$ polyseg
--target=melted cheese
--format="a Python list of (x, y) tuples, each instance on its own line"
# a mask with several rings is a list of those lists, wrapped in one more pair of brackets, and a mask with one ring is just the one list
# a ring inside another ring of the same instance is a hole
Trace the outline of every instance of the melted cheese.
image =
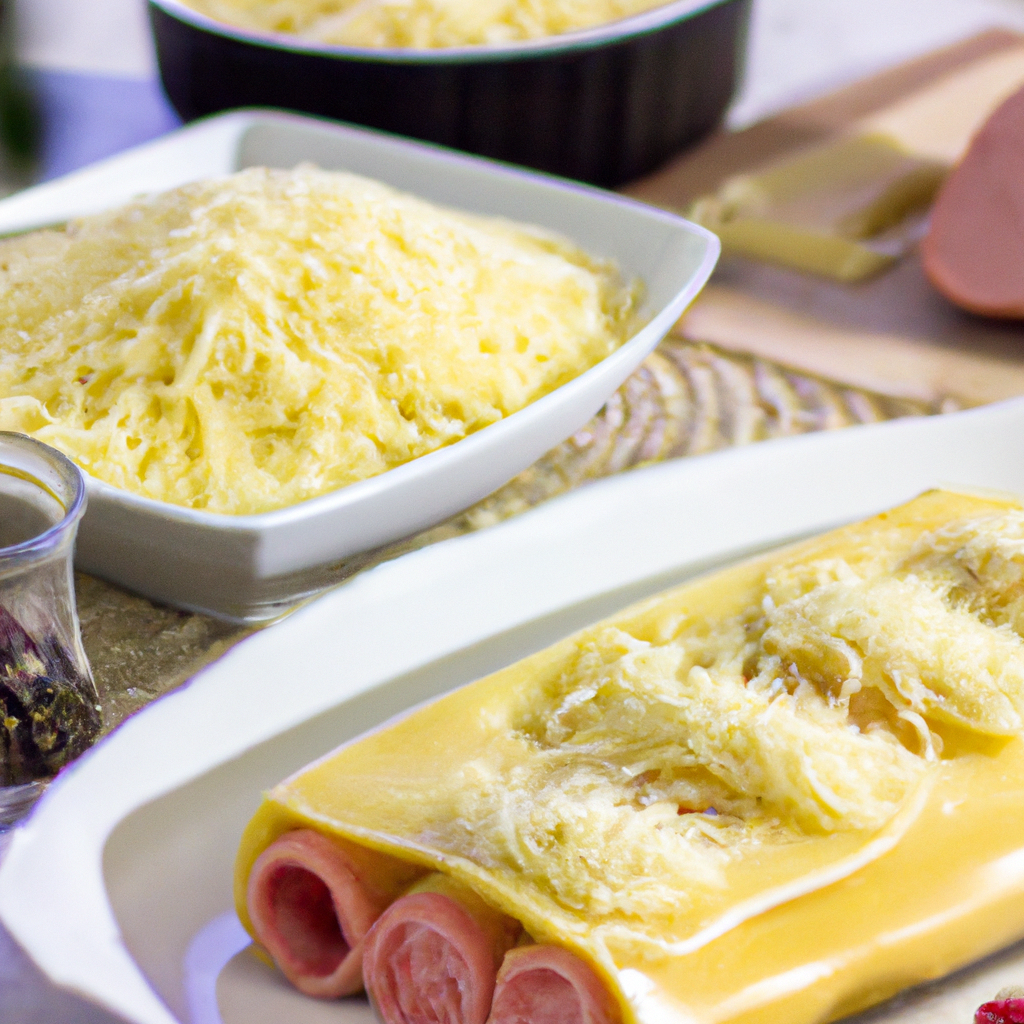
[(333, 753), (272, 790), (242, 840), (236, 886), (243, 922), (245, 878), (257, 854), (283, 830), (311, 826), (354, 840), (380, 856), (375, 869), (385, 879), (412, 864), (448, 872), (523, 923), (534, 938), (564, 944), (592, 962), (619, 994), (627, 1019), (807, 1024), (850, 1011), (985, 953), (1024, 933), (1024, 743), (1020, 737), (1024, 648), (1014, 611), (1024, 573), (1024, 514), (1012, 503), (934, 492), (890, 513), (697, 581), (646, 602)]
[(635, 294), (621, 285), (614, 270), (541, 230), (447, 211), (363, 178), (306, 167), (289, 172), (254, 169), (135, 202), (123, 209), (0, 243), (0, 429), (26, 432), (62, 450), (93, 476), (141, 496), (214, 512), (244, 514), (284, 507), (374, 475), (461, 439), (534, 401), (601, 360), (625, 339)]
[(187, 0), (190, 6), (212, 18), (250, 30), (296, 34), (321, 43), (360, 47), (437, 48), (470, 45), (499, 45), (575, 31), (614, 21), (663, 5), (668, 0)]

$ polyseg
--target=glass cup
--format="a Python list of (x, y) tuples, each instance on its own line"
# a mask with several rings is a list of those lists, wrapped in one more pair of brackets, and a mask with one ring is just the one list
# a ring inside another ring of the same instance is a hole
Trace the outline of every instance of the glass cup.
[(24, 435), (0, 431), (0, 832), (26, 814), (52, 776), (91, 745), (100, 733), (101, 719), (96, 690), (80, 637), (75, 597), (72, 560), (77, 527), (86, 506), (85, 480), (80, 470), (60, 452)]

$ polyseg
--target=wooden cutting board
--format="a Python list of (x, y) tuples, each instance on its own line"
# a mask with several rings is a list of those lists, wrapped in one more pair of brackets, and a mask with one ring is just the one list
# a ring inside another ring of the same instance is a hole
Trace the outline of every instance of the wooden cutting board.
[[(737, 257), (724, 257), (708, 287), (675, 330), (684, 337), (767, 358), (797, 369), (895, 396), (935, 401), (948, 396), (976, 405), (1024, 393), (1024, 323), (987, 320), (959, 311), (931, 289), (913, 253), (881, 276), (852, 286)], [(855, 84), (829, 96), (789, 110), (737, 133), (720, 132), (657, 172), (625, 189), (631, 197), (679, 211), (699, 196), (714, 192), (725, 178), (864, 125), (891, 131), (921, 151), (951, 160), (963, 149), (975, 128), (1014, 84), (1024, 85), (1024, 36), (996, 29)]]

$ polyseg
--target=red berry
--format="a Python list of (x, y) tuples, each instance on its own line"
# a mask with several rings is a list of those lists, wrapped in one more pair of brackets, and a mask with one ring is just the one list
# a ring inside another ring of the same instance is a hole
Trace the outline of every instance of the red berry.
[(1024, 1024), (1024, 998), (1009, 998), (996, 1000), (982, 1004), (975, 1013), (975, 1024)]

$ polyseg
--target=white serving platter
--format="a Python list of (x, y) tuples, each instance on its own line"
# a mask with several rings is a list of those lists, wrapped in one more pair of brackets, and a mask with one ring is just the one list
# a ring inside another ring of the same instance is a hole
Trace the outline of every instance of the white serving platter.
[(532, 223), (560, 232), (594, 255), (614, 259), (627, 278), (640, 278), (645, 283), (644, 328), (598, 365), (522, 410), (450, 446), (372, 478), (282, 510), (251, 516), (228, 516), (187, 509), (139, 497), (90, 478), (88, 511), (78, 532), (77, 565), (162, 602), (243, 621), (268, 619), (339, 580), (349, 557), (405, 537), (457, 513), (496, 489), (586, 422), (664, 336), (707, 281), (720, 251), (715, 235), (675, 216), (600, 190), (370, 131), (271, 111), (243, 111), (212, 117), (151, 143), (0, 202), (0, 236), (120, 205), (135, 196), (256, 165), (288, 168), (304, 161), (366, 175), (450, 207)]
[[(322, 753), (408, 707), (499, 668), (638, 598), (746, 553), (877, 512), (938, 484), (1024, 494), (1024, 398), (980, 410), (809, 435), (672, 462), (601, 481), (491, 529), (430, 547), (368, 571), (239, 645), (186, 686), (132, 718), (54, 783), (27, 824), (16, 833), (0, 872), (0, 919), (49, 978), (137, 1024), (316, 1024), (323, 1021), (371, 1024), (370, 1008), (360, 999), (326, 1004), (297, 995), (251, 957), (231, 908), (232, 861), (240, 834), (263, 790)], [(874, 1014), (887, 1019), (968, 1021), (971, 1009), (1011, 977), (1024, 980), (1024, 953), (1018, 950)]]

